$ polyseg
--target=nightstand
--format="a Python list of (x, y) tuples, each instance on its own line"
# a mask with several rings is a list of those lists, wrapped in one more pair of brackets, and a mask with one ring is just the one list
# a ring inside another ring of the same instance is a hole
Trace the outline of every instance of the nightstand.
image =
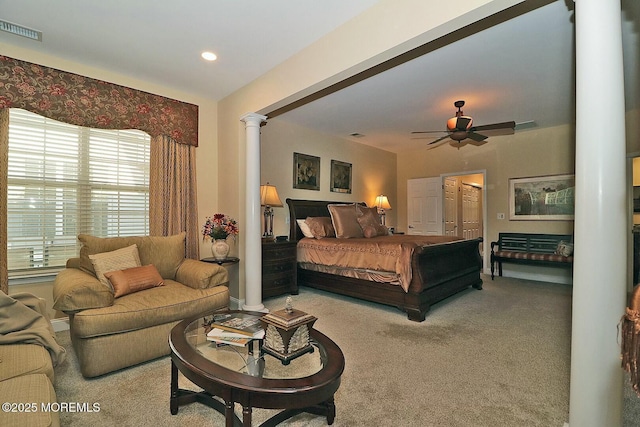
[(297, 277), (297, 264), (296, 241), (277, 241), (275, 242), (264, 242), (262, 245), (262, 297), (266, 298), (287, 293), (294, 294), (298, 294)]

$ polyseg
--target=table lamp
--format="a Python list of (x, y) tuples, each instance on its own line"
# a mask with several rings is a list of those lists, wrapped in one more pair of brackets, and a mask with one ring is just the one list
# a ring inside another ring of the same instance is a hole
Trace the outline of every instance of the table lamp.
[(273, 207), (282, 207), (283, 205), (278, 195), (276, 187), (268, 183), (260, 186), (260, 200), (261, 206), (264, 206), (264, 231), (262, 239), (266, 241), (274, 241), (273, 228)]
[(380, 195), (378, 196), (377, 196), (375, 201), (375, 205), (378, 209), (378, 212), (381, 218), (381, 221), (382, 225), (386, 225), (385, 223), (385, 219), (386, 213), (385, 215), (385, 210), (390, 210), (391, 208), (390, 204), (386, 195)]

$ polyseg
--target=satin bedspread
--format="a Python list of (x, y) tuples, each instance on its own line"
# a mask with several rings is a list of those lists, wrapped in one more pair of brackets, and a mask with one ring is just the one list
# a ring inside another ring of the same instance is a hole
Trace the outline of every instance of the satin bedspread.
[(304, 268), (304, 264), (316, 264), (324, 266), (365, 270), (371, 270), (381, 272), (391, 272), (397, 275), (400, 286), (407, 292), (412, 278), (411, 259), (416, 248), (435, 244), (446, 243), (461, 240), (457, 237), (441, 236), (392, 235), (370, 238), (324, 238), (320, 239), (308, 238), (301, 239), (297, 245), (297, 260)]

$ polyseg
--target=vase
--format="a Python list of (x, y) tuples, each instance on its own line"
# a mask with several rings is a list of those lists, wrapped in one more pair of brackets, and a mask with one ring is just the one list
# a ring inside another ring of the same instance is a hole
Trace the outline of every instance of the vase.
[(212, 250), (213, 257), (218, 260), (223, 260), (227, 258), (230, 248), (226, 240), (222, 239), (217, 239), (213, 241), (211, 248)]

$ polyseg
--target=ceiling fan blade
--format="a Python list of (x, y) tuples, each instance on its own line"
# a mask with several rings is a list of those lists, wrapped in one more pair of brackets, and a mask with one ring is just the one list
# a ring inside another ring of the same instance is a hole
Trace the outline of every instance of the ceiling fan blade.
[(480, 142), (485, 140), (489, 137), (484, 135), (482, 135), (471, 131), (467, 133), (467, 138), (474, 140), (472, 141)]
[(450, 137), (448, 136), (450, 135), (446, 135), (446, 136), (441, 137), (429, 143), (428, 144), (428, 145), (432, 145), (444, 140)]
[(442, 137), (435, 140), (427, 144), (425, 148), (428, 149), (432, 149), (437, 147), (445, 143), (448, 138), (449, 140), (449, 135)]
[(456, 125), (455, 129), (459, 130), (466, 131), (472, 120), (470, 117), (462, 116), (457, 118)]
[(505, 122), (486, 125), (477, 126), (470, 129), (471, 132), (480, 132), (489, 136), (510, 135), (514, 133), (515, 125), (514, 120), (509, 122)]

